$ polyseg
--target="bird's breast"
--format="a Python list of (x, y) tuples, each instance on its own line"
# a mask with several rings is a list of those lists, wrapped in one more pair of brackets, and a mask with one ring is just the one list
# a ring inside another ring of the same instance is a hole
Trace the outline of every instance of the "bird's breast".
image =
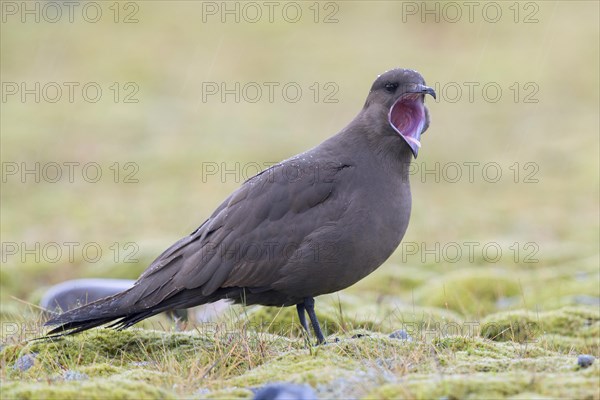
[(358, 179), (358, 184), (353, 190), (345, 191), (351, 195), (332, 199), (344, 205), (345, 211), (334, 230), (333, 240), (328, 241), (328, 262), (319, 265), (313, 278), (321, 281), (327, 289), (327, 293), (343, 289), (357, 282), (378, 268), (398, 247), (406, 231), (410, 219), (411, 205), (410, 188), (408, 182), (391, 182), (380, 178), (367, 180)]

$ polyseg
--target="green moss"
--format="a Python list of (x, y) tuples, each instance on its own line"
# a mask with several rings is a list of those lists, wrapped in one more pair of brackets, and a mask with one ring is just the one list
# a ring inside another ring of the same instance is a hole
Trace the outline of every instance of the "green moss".
[(20, 350), (21, 350), (21, 345), (10, 345), (4, 344), (0, 351), (0, 358), (1, 364), (3, 368), (7, 365), (12, 365), (18, 359)]
[(14, 293), (18, 287), (18, 282), (16, 278), (16, 275), (12, 274), (10, 269), (6, 268), (3, 266), (0, 270), (0, 299), (5, 300), (3, 299), (8, 298), (7, 293)]
[(485, 318), (481, 321), (480, 332), (483, 337), (498, 341), (506, 341), (508, 340), (517, 342), (532, 341), (542, 333), (540, 329), (541, 322), (537, 316), (531, 312), (522, 310), (493, 314)]
[(508, 358), (538, 357), (552, 354), (536, 345), (520, 345), (516, 343), (499, 343), (479, 337), (462, 337), (456, 336), (454, 337), (446, 337), (438, 339), (437, 338), (432, 341), (433, 347), (438, 350), (445, 350), (456, 354), (463, 352), (470, 356), (495, 359)]
[(542, 324), (545, 333), (557, 334), (567, 336), (590, 338), (598, 338), (600, 335), (600, 309), (593, 307), (587, 307), (581, 306), (579, 307), (566, 307), (562, 309), (543, 313), (540, 317)]
[(126, 372), (126, 367), (119, 367), (106, 363), (95, 363), (88, 365), (83, 365), (78, 368), (78, 371), (87, 375), (91, 377), (107, 377), (121, 373)]
[(340, 324), (344, 329), (340, 332), (348, 332), (354, 329), (364, 329), (377, 332), (388, 333), (401, 329), (405, 331), (415, 339), (423, 339), (432, 332), (444, 331), (462, 325), (462, 319), (454, 312), (437, 308), (412, 306), (401, 303), (386, 302), (385, 297), (379, 305), (374, 301), (355, 308), (342, 306), (341, 311), (343, 315), (340, 319), (344, 322)]
[(420, 286), (436, 275), (436, 272), (432, 269), (407, 265), (400, 265), (389, 263), (380, 268), (374, 273), (356, 284), (353, 289), (362, 292), (371, 291), (379, 295), (383, 294), (395, 296), (409, 295), (412, 291)]
[[(141, 330), (119, 331), (100, 329), (83, 334), (51, 341), (40, 341), (6, 346), (1, 352), (5, 383), (42, 380), (61, 381), (64, 370), (71, 370), (87, 375), (91, 381), (100, 382), (104, 379), (121, 382), (133, 382), (158, 387), (177, 387), (184, 392), (192, 392), (203, 379), (216, 380), (236, 376), (255, 368), (265, 361), (291, 348), (290, 342), (272, 335), (247, 332), (237, 335), (218, 333), (210, 337), (196, 333), (172, 333)], [(12, 368), (18, 358), (31, 353), (37, 353), (34, 366), (25, 372)], [(18, 393), (13, 390), (6, 393), (19, 397), (38, 396), (32, 390), (44, 391), (43, 387), (29, 386)], [(71, 394), (77, 392), (70, 386), (61, 386), (60, 392), (50, 392), (50, 396), (70, 398)], [(105, 396), (128, 398), (136, 398), (132, 391), (124, 394), (107, 387)], [(145, 397), (166, 397), (159, 393)]]
[(109, 362), (128, 363), (126, 362), (147, 361), (162, 357), (166, 353), (180, 357), (192, 355), (199, 358), (207, 358), (207, 351), (213, 347), (214, 342), (207, 338), (184, 333), (169, 333), (136, 329), (121, 331), (117, 331), (110, 329), (97, 329), (77, 335), (53, 340), (31, 342), (23, 348), (20, 353), (39, 352), (41, 362), (50, 364), (58, 362), (77, 365), (82, 364)]
[(575, 371), (575, 357), (567, 356), (547, 349), (542, 343), (530, 343), (520, 344), (512, 342), (497, 342), (481, 338), (448, 337), (434, 340), (433, 344), (439, 364), (443, 366), (445, 373), (466, 374), (473, 372), (486, 372), (491, 373), (508, 372), (517, 370), (533, 372), (550, 372)]
[[(261, 386), (269, 382), (276, 381), (280, 381), (284, 376), (286, 381), (294, 383), (307, 383), (314, 385), (328, 382), (335, 377), (342, 371), (352, 370), (358, 367), (358, 363), (333, 352), (324, 351), (320, 349), (309, 349), (305, 350), (295, 350), (284, 353), (270, 360), (266, 363), (241, 375), (216, 385), (222, 387), (221, 385), (232, 386), (244, 386), (248, 387)], [(325, 346), (335, 346), (333, 344)]]
[(371, 360), (379, 358), (395, 358), (404, 355), (408, 355), (422, 344), (415, 342), (410, 342), (389, 338), (387, 335), (361, 330), (356, 331), (350, 332), (336, 342), (318, 349), (318, 351), (328, 354), (336, 354), (345, 356), (358, 361), (363, 360)]
[[(18, 358), (26, 354), (37, 353), (35, 366), (26, 372), (31, 377), (39, 377), (68, 369), (78, 369), (83, 366), (96, 366), (103, 375), (111, 373), (110, 366), (123, 367), (131, 367), (139, 364), (161, 369), (184, 364), (191, 360), (200, 365), (214, 365), (210, 370), (211, 374), (221, 375), (236, 374), (258, 365), (268, 356), (289, 348), (290, 344), (283, 339), (267, 335), (259, 335), (248, 333), (242, 336), (224, 336), (212, 337), (189, 333), (174, 333), (140, 330), (115, 331), (108, 329), (98, 329), (83, 334), (50, 341), (40, 341), (8, 346), (1, 353), (3, 365), (12, 366)], [(9, 368), (8, 377), (14, 377), (22, 375), (20, 371)], [(93, 370), (87, 370), (87, 374), (95, 375)]]
[(600, 355), (600, 338), (580, 338), (568, 336), (554, 335), (542, 335), (539, 339), (539, 343), (545, 347), (554, 351), (561, 352), (567, 354), (589, 354)]
[(432, 399), (436, 398), (459, 399), (479, 398), (498, 399), (517, 394), (521, 391), (521, 388), (527, 386), (527, 378), (518, 376), (491, 376), (480, 374), (472, 375), (459, 375), (440, 378), (442, 379), (428, 378), (416, 379), (405, 384), (386, 385), (369, 394), (368, 398), (383, 399), (413, 398), (422, 399)]
[[(203, 398), (246, 398), (251, 396), (249, 389), (283, 379), (290, 382), (309, 384), (323, 393), (388, 398), (428, 398), (433, 397), (466, 398), (527, 396), (529, 392), (547, 396), (553, 393), (545, 387), (540, 387), (532, 376), (565, 376), (568, 384), (555, 390), (567, 396), (589, 397), (592, 382), (599, 377), (598, 363), (581, 370), (577, 368), (576, 357), (549, 345), (548, 338), (555, 336), (572, 340), (595, 340), (593, 327), (597, 322), (597, 311), (586, 308), (571, 308), (535, 314), (541, 333), (531, 341), (515, 342), (509, 337), (489, 334), (490, 338), (476, 336), (438, 335), (426, 340), (417, 337), (412, 341), (391, 339), (385, 334), (363, 329), (340, 331), (325, 345), (307, 347), (303, 339), (294, 340), (272, 334), (250, 330), (247, 323), (236, 319), (227, 327), (188, 333), (161, 332), (144, 330), (115, 331), (104, 329), (59, 340), (7, 345), (1, 351), (3, 370), (3, 396), (21, 398), (73, 398), (83, 390), (89, 390), (93, 399), (97, 390), (110, 397), (130, 398), (188, 396)], [(493, 314), (488, 320), (499, 326), (533, 320), (530, 313), (520, 311)], [(34, 367), (24, 373), (12, 368), (18, 358), (29, 353), (38, 353)], [(64, 382), (64, 370), (72, 370), (89, 376), (85, 381)], [(349, 308), (354, 308), (353, 297), (341, 298)], [(115, 382), (119, 383), (118, 387), (109, 386)], [(444, 377), (441, 382), (434, 375)], [(570, 336), (558, 335), (569, 332)]]
[[(567, 393), (586, 395), (589, 391), (589, 382), (598, 377), (597, 363), (588, 369), (578, 371), (575, 354), (579, 351), (597, 355), (599, 312), (592, 307), (572, 307), (537, 313), (521, 310), (490, 314), (461, 335), (452, 335), (456, 327), (464, 328), (466, 323), (455, 312), (438, 308), (405, 306), (392, 297), (364, 298), (349, 294), (320, 297), (318, 309), (323, 326), (333, 326), (326, 345), (308, 347), (298, 323), (295, 308), (258, 308), (252, 309), (232, 308), (218, 324), (203, 324), (186, 333), (134, 329), (123, 331), (100, 329), (58, 340), (5, 345), (0, 352), (3, 369), (3, 393), (17, 398), (74, 397), (78, 390), (99, 390), (123, 398), (185, 396), (204, 398), (246, 398), (251, 396), (250, 388), (281, 380), (309, 384), (327, 394), (362, 396), (369, 394), (381, 398), (445, 396), (451, 398), (527, 396), (532, 393), (543, 395), (551, 393), (521, 380), (528, 374), (578, 374), (569, 378), (578, 383), (560, 389)], [(37, 353), (35, 365), (24, 373), (12, 368), (18, 358), (31, 353)], [(71, 370), (89, 376), (85, 381), (64, 382), (64, 370)], [(396, 329), (406, 329), (413, 341), (390, 339), (387, 334)], [(438, 386), (432, 377), (433, 373), (441, 373), (448, 379)], [(477, 374), (479, 380), (465, 380), (459, 377)], [(125, 382), (118, 388), (108, 387), (108, 382)], [(40, 382), (55, 382), (52, 390)], [(396, 379), (406, 380), (406, 384), (398, 386)], [(287, 329), (273, 329), (287, 325)], [(23, 383), (17, 390), (16, 382)]]
[(528, 308), (536, 308), (548, 309), (581, 304), (581, 296), (587, 296), (591, 302), (594, 298), (597, 304), (600, 297), (600, 289), (598, 285), (600, 278), (598, 267), (598, 261), (597, 258), (595, 264), (585, 266), (579, 263), (575, 266), (561, 265), (553, 267), (548, 270), (539, 270), (533, 271), (525, 276), (523, 280), (524, 290), (524, 295)]
[(143, 382), (153, 386), (169, 386), (164, 384), (171, 381), (169, 377), (166, 373), (158, 371), (152, 369), (152, 366), (145, 368), (139, 368), (127, 369), (123, 370), (118, 374), (116, 374), (111, 378), (125, 380), (136, 382)]
[[(370, 331), (390, 333), (399, 329), (403, 329), (419, 338), (423, 332), (441, 329), (446, 323), (459, 324), (463, 321), (456, 313), (438, 308), (413, 306), (404, 304), (393, 298), (382, 297), (379, 302), (375, 297), (371, 298), (367, 295), (361, 297), (348, 294), (339, 294), (320, 297), (316, 313), (325, 335), (336, 335), (346, 333), (356, 329), (366, 329)], [(304, 337), (304, 333), (299, 323), (296, 308), (292, 307), (281, 308), (269, 307), (257, 307), (250, 310), (242, 317), (248, 329), (262, 330), (285, 336)]]
[(428, 284), (415, 291), (415, 300), (417, 304), (452, 310), (468, 316), (483, 316), (497, 309), (497, 301), (502, 298), (513, 297), (520, 293), (519, 282), (504, 271), (497, 269), (476, 269), (471, 268), (449, 272), (434, 280), (428, 282)]
[(23, 340), (28, 336), (39, 334), (40, 330), (40, 312), (32, 307), (14, 300), (0, 303), (0, 321), (2, 324), (2, 328), (0, 332), (0, 336), (3, 341), (12, 337), (13, 340)]
[(253, 392), (249, 389), (233, 388), (229, 388), (207, 393), (197, 397), (201, 399), (222, 399), (227, 400), (244, 399), (248, 399), (253, 396)]
[(113, 378), (102, 378), (89, 381), (34, 383), (12, 382), (1, 386), (2, 398), (9, 399), (45, 399), (78, 400), (84, 397), (87, 399), (104, 399), (108, 398), (115, 399), (173, 399), (178, 398), (174, 394), (162, 389), (144, 382), (122, 379), (117, 379)]
[[(284, 336), (290, 336), (301, 337), (303, 333), (300, 325), (295, 307), (255, 307), (247, 311), (247, 318), (245, 322), (246, 327), (250, 330), (270, 332), (276, 334)], [(328, 317), (319, 309), (317, 313), (320, 322), (324, 333), (326, 335), (332, 332), (332, 328), (336, 325), (333, 319)]]
[(545, 347), (556, 350), (569, 351), (576, 351), (594, 354), (598, 354), (600, 347), (600, 309), (589, 307), (581, 306), (577, 307), (566, 307), (558, 310), (536, 313), (522, 310), (518, 311), (497, 313), (488, 316), (481, 321), (481, 336), (498, 341), (531, 342), (543, 343)]
[(448, 350), (453, 352), (460, 351), (470, 351), (474, 350), (487, 351), (494, 350), (493, 343), (474, 337), (453, 336), (451, 337), (436, 338), (432, 340), (432, 346), (437, 349), (444, 350)]
[(526, 392), (528, 391), (513, 395), (515, 396), (510, 396), (506, 399), (513, 400), (552, 400), (553, 398), (554, 397), (550, 397), (542, 396), (541, 394), (533, 392)]
[(447, 375), (440, 378), (423, 377), (415, 377), (411, 380), (400, 384), (385, 385), (368, 394), (367, 398), (384, 399), (411, 398), (427, 399), (438, 398), (461, 399), (492, 398), (496, 399), (507, 398), (530, 398), (531, 393), (539, 394), (541, 397), (560, 398), (599, 399), (597, 376), (589, 377), (574, 372), (568, 373), (537, 375), (537, 373), (510, 373), (493, 374), (485, 373)]
[(393, 366), (393, 370), (408, 369), (409, 364), (417, 366), (423, 371), (428, 364), (429, 351), (423, 351), (423, 344), (406, 342), (389, 338), (385, 335), (361, 330), (351, 332), (341, 337), (336, 341), (321, 346), (287, 352), (240, 376), (228, 380), (213, 387), (217, 389), (224, 385), (231, 387), (245, 386), (250, 387), (258, 387), (270, 382), (279, 381), (283, 379), (288, 382), (309, 384), (314, 387), (326, 388), (342, 380), (346, 382), (344, 386), (351, 383), (370, 386), (375, 384), (366, 378), (368, 371), (376, 367), (379, 375), (381, 366)]

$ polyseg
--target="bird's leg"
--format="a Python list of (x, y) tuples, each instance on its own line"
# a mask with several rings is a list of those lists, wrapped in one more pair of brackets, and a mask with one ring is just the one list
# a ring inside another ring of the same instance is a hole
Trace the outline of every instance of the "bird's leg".
[(305, 308), (304, 303), (299, 303), (296, 305), (298, 314), (299, 320), (302, 326), (308, 335), (310, 333), (309, 330), (306, 319), (305, 312)]
[[(314, 298), (308, 297), (304, 299), (303, 307), (307, 312), (309, 317), (315, 334), (317, 338), (317, 344), (324, 344), (325, 340), (322, 332), (316, 315), (314, 309)], [(307, 329), (306, 325), (304, 329)]]

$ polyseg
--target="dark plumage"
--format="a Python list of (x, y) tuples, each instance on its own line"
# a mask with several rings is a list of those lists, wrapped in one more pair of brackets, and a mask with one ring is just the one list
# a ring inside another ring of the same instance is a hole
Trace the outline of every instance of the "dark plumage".
[(248, 305), (297, 306), (301, 324), (308, 331), (304, 310), (308, 313), (319, 343), (324, 341), (314, 310), (314, 297), (346, 288), (368, 275), (385, 261), (398, 246), (408, 226), (411, 207), (411, 197), (408, 174), (412, 154), (416, 157), (420, 144), (420, 136), (429, 126), (428, 112), (423, 103), (425, 94), (435, 95), (417, 71), (396, 69), (380, 75), (374, 83), (362, 110), (348, 126), (316, 147), (271, 167), (248, 180), (224, 201), (200, 227), (171, 246), (156, 259), (130, 289), (67, 312), (49, 321), (47, 325), (60, 325), (48, 334), (72, 334), (114, 321), (113, 327), (126, 328), (146, 318), (166, 310), (191, 307), (225, 298)]

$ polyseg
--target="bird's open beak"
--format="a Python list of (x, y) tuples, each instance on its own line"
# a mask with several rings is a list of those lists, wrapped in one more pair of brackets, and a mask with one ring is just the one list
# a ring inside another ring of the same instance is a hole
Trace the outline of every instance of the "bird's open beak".
[(424, 103), (424, 94), (430, 94), (435, 100), (436, 94), (432, 88), (420, 84), (416, 84), (407, 90), (391, 107), (388, 116), (389, 123), (409, 145), (415, 158), (417, 158), (419, 148), (421, 147), (420, 138), (426, 123), (426, 113)]

